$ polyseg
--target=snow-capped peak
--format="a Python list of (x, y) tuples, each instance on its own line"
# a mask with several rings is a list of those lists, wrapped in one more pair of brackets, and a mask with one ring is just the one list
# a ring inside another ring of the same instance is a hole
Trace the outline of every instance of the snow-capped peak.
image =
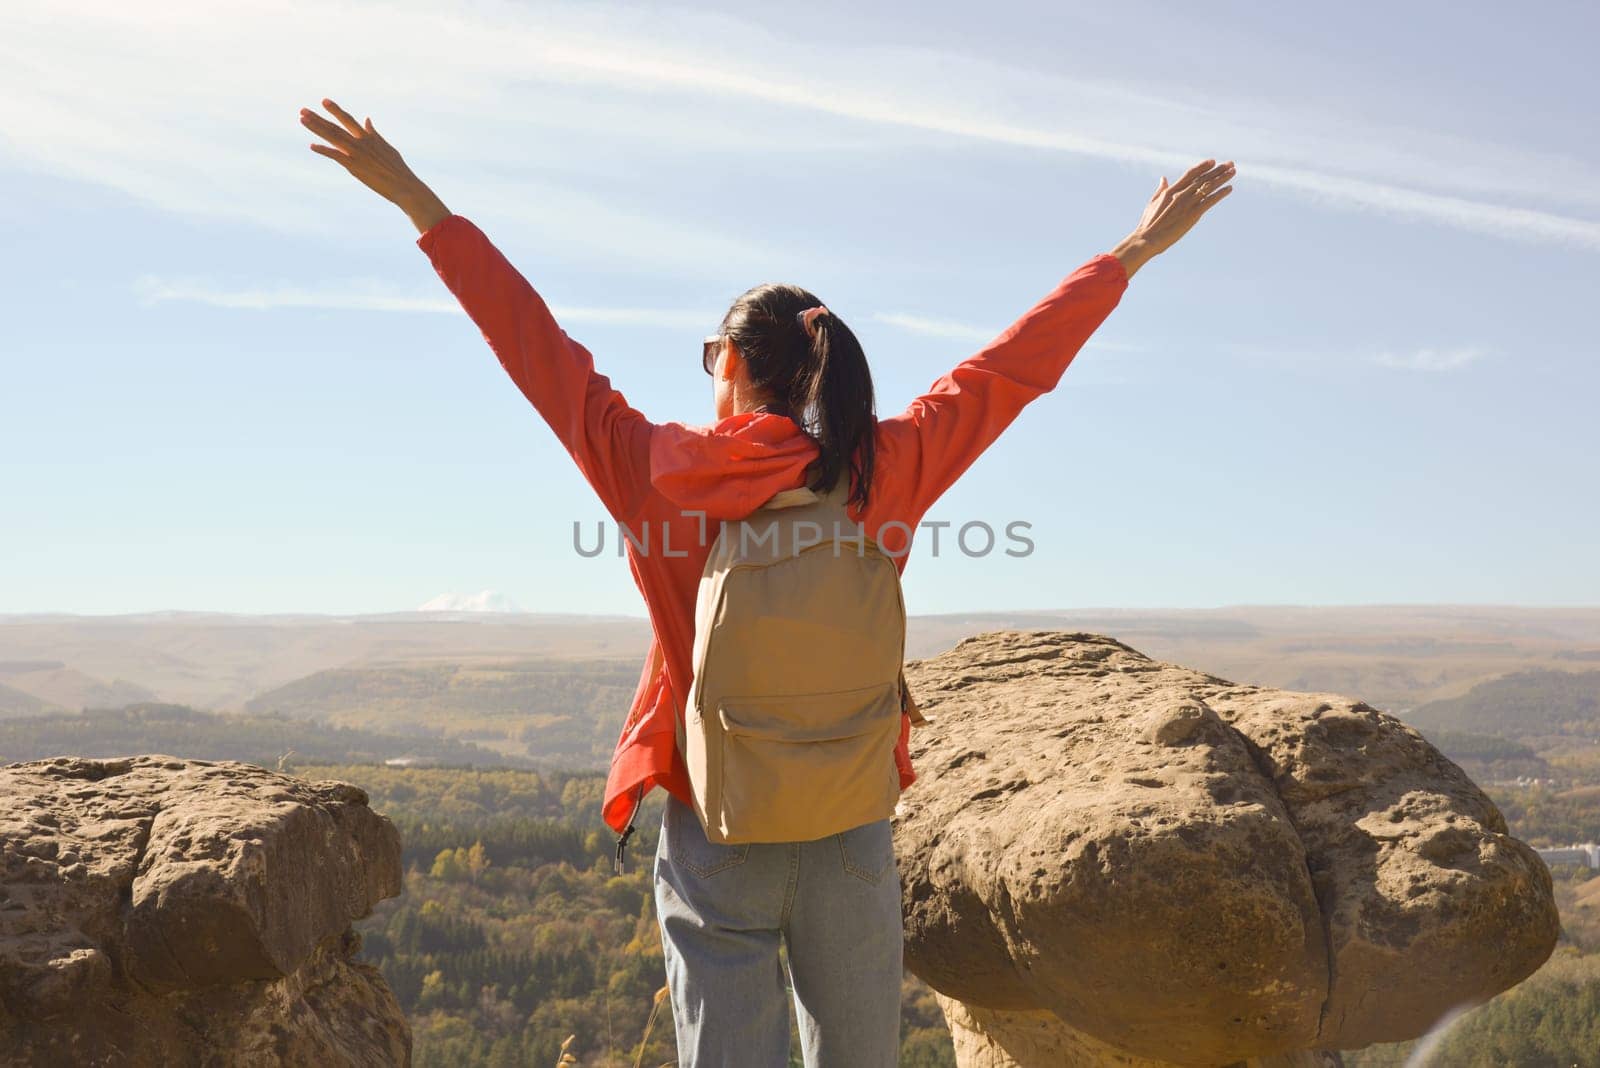
[(440, 594), (422, 605), (416, 610), (425, 611), (480, 612), (485, 613), (515, 613), (523, 610), (506, 595), (492, 590), (484, 590), (474, 594), (468, 595), (453, 593)]

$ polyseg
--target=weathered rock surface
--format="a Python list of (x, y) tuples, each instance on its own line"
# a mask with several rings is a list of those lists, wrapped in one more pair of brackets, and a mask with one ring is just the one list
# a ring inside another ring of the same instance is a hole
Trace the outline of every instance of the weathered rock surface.
[(353, 958), (360, 941), (349, 925), (401, 890), (400, 840), (391, 822), (369, 809), (364, 791), (340, 782), (311, 783), (245, 764), (146, 756), (115, 760), (55, 759), (0, 767), (0, 1065), (408, 1065), (411, 1034), (397, 1003), (376, 969)]
[(919, 780), (903, 797), (894, 825), (904, 893), (907, 967), (946, 997), (965, 1004), (950, 1022), (970, 1039), (963, 1066), (1147, 1064), (1223, 1065), (1303, 1051), (1344, 1049), (1418, 1036), (1454, 1006), (1482, 1001), (1530, 975), (1552, 952), (1560, 927), (1547, 868), (1531, 849), (1508, 835), (1503, 816), (1464, 773), (1403, 722), (1354, 699), (1242, 685), (1149, 658), (1113, 639), (1089, 633), (1003, 632), (971, 638), (943, 655), (907, 665), (907, 680), (930, 721), (910, 735)]

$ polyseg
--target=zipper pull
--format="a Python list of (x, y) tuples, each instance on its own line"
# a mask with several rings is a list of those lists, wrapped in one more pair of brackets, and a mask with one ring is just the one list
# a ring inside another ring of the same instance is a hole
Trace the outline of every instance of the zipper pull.
[(639, 811), (642, 805), (646, 784), (642, 783), (637, 787), (635, 804), (629, 821), (623, 832), (618, 835), (614, 864), (614, 873), (619, 874), (624, 874), (624, 853), (627, 840), (635, 831), (635, 822)]
[(624, 874), (625, 870), (624, 863), (624, 853), (627, 840), (636, 830), (631, 822), (618, 837), (613, 871), (617, 874)]

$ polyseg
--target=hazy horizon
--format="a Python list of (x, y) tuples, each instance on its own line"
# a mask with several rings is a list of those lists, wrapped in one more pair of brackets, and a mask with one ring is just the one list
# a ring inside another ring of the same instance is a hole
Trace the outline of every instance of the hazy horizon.
[[(1275, 609), (1333, 611), (1446, 609), (1461, 610), (1600, 610), (1600, 603), (1431, 602), (1357, 602), (1343, 603), (1241, 602), (1212, 605), (1092, 605), (1053, 607), (1015, 607), (1001, 606), (929, 612), (908, 611), (908, 617), (1065, 616), (1100, 613), (1182, 614)], [(525, 616), (534, 618), (642, 621), (649, 619), (642, 607), (636, 612), (592, 612), (546, 611), (537, 609), (493, 610), (418, 607), (410, 608), (338, 611), (290, 610), (257, 612), (222, 609), (157, 608), (101, 612), (79, 612), (47, 609), (16, 612), (0, 611), (0, 622), (37, 618), (70, 618), (133, 619), (184, 616), (266, 618), (354, 618), (405, 615), (443, 615), (494, 618)]]

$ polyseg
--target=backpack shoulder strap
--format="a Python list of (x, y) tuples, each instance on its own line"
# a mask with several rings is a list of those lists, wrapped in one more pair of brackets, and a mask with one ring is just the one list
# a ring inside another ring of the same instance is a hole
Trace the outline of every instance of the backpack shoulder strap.
[(802, 486), (792, 489), (780, 491), (762, 504), (759, 508), (778, 510), (812, 504), (822, 500), (823, 496), (807, 487)]
[(818, 491), (805, 486), (779, 492), (762, 504), (762, 508), (781, 509), (825, 502), (841, 508), (845, 507), (849, 494), (850, 481), (848, 475), (841, 475), (833, 487), (825, 491)]

